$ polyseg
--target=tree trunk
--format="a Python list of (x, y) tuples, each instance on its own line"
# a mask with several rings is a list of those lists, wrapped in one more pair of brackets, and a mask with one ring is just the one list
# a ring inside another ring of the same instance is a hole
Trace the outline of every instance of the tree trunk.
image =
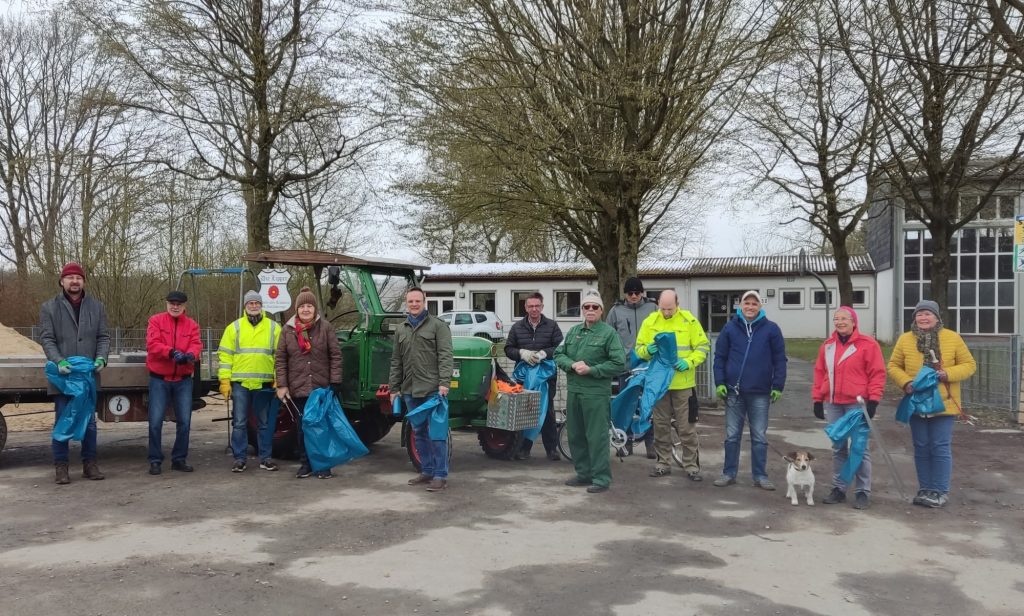
[(932, 236), (933, 253), (931, 267), (931, 297), (922, 297), (922, 299), (931, 299), (938, 303), (943, 323), (955, 327), (956, 323), (949, 318), (948, 301), (948, 287), (950, 276), (950, 246), (953, 232), (944, 221), (934, 221), (940, 224), (928, 225)]
[(853, 306), (853, 285), (851, 277), (850, 256), (844, 237), (843, 242), (832, 242), (838, 283), (839, 297), (839, 305), (846, 306)]

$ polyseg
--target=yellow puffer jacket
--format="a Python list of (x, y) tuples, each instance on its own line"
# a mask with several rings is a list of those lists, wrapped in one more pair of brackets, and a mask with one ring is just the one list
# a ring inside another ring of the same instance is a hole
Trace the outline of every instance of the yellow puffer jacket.
[[(951, 330), (943, 328), (939, 333), (940, 366), (948, 375), (948, 383), (940, 383), (939, 388), (945, 408), (943, 415), (956, 415), (960, 414), (961, 396), (960, 382), (972, 376), (976, 370), (976, 363), (965, 342), (959, 334)], [(888, 375), (900, 389), (912, 381), (924, 364), (924, 355), (918, 351), (916, 337), (911, 330), (901, 335), (895, 345), (888, 366)]]
[(219, 364), (218, 379), (234, 381), (251, 390), (260, 389), (275, 381), (275, 354), (281, 330), (281, 326), (265, 313), (255, 328), (245, 316), (228, 325), (224, 330), (218, 351)]
[(675, 332), (678, 359), (684, 359), (689, 365), (688, 369), (682, 372), (676, 371), (669, 386), (670, 391), (693, 388), (696, 380), (695, 371), (696, 367), (705, 361), (710, 349), (708, 338), (698, 320), (686, 310), (678, 309), (672, 317), (666, 319), (658, 309), (646, 317), (642, 323), (637, 338), (635, 351), (642, 360), (650, 360), (651, 356), (647, 350), (657, 334), (665, 332)]

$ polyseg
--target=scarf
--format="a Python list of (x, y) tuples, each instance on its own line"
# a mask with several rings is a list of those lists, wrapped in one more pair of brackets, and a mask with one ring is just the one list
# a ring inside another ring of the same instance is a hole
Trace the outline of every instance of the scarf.
[(301, 352), (305, 354), (310, 353), (312, 349), (310, 333), (309, 332), (316, 323), (316, 319), (307, 324), (296, 318), (294, 325), (297, 337), (298, 344)]
[(915, 336), (916, 340), (917, 350), (922, 353), (925, 365), (930, 365), (933, 363), (932, 352), (934, 352), (934, 359), (940, 361), (941, 357), (939, 345), (939, 334), (943, 327), (941, 320), (939, 320), (936, 326), (929, 330), (923, 330), (918, 327), (915, 321), (911, 326), (911, 330)]
[(246, 312), (246, 317), (252, 326), (257, 326), (263, 317), (263, 313), (261, 312), (256, 315), (250, 315)]
[(428, 310), (423, 310), (419, 315), (414, 317), (412, 314), (407, 314), (407, 320), (410, 325), (414, 329), (426, 319), (428, 315)]

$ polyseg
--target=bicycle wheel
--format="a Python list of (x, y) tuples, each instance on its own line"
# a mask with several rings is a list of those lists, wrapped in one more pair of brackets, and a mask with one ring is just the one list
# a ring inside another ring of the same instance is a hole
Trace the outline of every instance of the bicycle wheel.
[(568, 461), (572, 461), (572, 457), (570, 452), (570, 448), (568, 442), (568, 436), (565, 421), (557, 423), (558, 449), (560, 454)]

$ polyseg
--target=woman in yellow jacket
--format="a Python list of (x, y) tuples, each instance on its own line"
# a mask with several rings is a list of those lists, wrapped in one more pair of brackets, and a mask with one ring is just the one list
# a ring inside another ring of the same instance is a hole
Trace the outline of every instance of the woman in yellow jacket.
[(944, 506), (948, 501), (949, 486), (952, 468), (951, 442), (954, 420), (961, 412), (960, 382), (970, 377), (976, 370), (976, 362), (959, 334), (943, 327), (937, 302), (923, 299), (915, 308), (911, 330), (903, 334), (897, 341), (888, 365), (889, 376), (907, 395), (913, 392), (912, 381), (923, 366), (928, 365), (936, 370), (945, 410), (940, 413), (928, 415), (913, 414), (910, 421), (919, 491), (913, 500), (913, 504), (935, 508)]

